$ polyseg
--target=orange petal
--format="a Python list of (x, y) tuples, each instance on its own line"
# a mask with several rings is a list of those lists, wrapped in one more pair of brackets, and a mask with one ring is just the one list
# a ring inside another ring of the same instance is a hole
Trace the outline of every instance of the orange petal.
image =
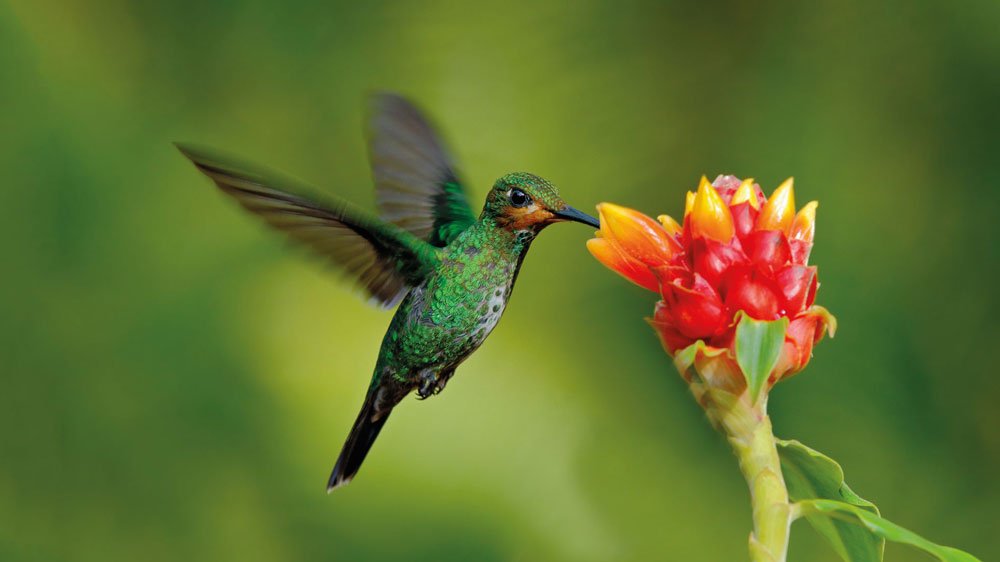
[(793, 178), (788, 178), (774, 192), (764, 205), (756, 222), (756, 230), (778, 230), (787, 234), (795, 213)]
[(744, 180), (735, 192), (731, 200), (730, 207), (734, 206), (741, 203), (748, 202), (750, 206), (757, 210), (760, 210), (760, 204), (753, 186), (755, 180), (752, 177)]
[(713, 239), (725, 243), (729, 242), (734, 234), (734, 224), (730, 210), (714, 187), (708, 182), (707, 178), (703, 176), (694, 200), (690, 216), (691, 236)]
[(685, 220), (688, 217), (693, 207), (695, 199), (695, 192), (688, 191), (686, 195), (684, 216)]
[(794, 218), (790, 228), (789, 239), (796, 240), (794, 239), (802, 240), (809, 243), (813, 241), (815, 230), (816, 210), (818, 205), (818, 201), (811, 201), (801, 208)]
[(659, 292), (659, 281), (648, 267), (624, 254), (608, 240), (603, 238), (595, 238), (587, 241), (587, 248), (596, 259), (604, 265), (637, 285), (654, 292)]
[(681, 234), (683, 229), (680, 224), (671, 217), (667, 215), (659, 215), (657, 218), (664, 230), (670, 235), (675, 236)]
[(602, 203), (597, 206), (601, 223), (601, 234), (632, 258), (648, 266), (657, 266), (666, 264), (674, 253), (680, 249), (678, 242), (663, 229), (658, 222), (638, 211), (609, 203)]

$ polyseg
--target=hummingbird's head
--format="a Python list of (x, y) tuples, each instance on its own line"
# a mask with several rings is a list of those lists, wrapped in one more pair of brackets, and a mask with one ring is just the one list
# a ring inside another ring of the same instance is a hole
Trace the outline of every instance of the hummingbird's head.
[(536, 232), (550, 224), (562, 221), (573, 221), (599, 228), (598, 220), (569, 206), (559, 195), (557, 188), (545, 179), (529, 173), (515, 172), (506, 175), (498, 179), (488, 196), (483, 211), (483, 218), (492, 218), (498, 226), (514, 231), (528, 230)]

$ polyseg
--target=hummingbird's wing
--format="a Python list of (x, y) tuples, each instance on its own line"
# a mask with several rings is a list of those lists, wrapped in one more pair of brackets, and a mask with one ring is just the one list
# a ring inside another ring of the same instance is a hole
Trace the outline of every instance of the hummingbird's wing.
[(303, 196), (313, 191), (307, 184), (262, 167), (242, 163), (236, 159), (206, 148), (177, 144), (178, 148), (225, 193), (233, 197), (245, 208), (326, 258), (340, 269), (354, 276), (374, 300), (387, 307), (395, 305), (411, 286), (418, 284), (438, 264), (437, 249), (400, 228), (380, 220), (337, 199), (327, 198), (325, 203), (314, 196)]
[(412, 103), (400, 96), (382, 92), (371, 97), (370, 140), (370, 156), (376, 188), (377, 202), (381, 217), (435, 246), (443, 247), (477, 220), (471, 209), (464, 190), (445, 146), (430, 123)]

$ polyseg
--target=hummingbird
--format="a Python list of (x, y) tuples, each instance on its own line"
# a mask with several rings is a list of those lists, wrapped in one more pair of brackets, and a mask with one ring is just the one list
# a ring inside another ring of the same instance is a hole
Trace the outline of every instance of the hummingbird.
[(495, 182), (477, 219), (469, 204), (467, 191), (445, 146), (429, 120), (408, 99), (392, 93), (372, 95), (369, 125), (369, 152), (379, 213), (375, 216), (337, 198), (318, 196), (312, 187), (300, 181), (207, 148), (177, 142), (177, 148), (219, 187), (246, 209), (320, 255), (356, 281), (377, 305), (397, 308), (382, 341), (372, 378), (360, 410), (327, 482), (329, 492), (352, 481), (395, 406), (414, 390), (421, 400), (442, 392), (458, 366), (481, 346), (503, 315), (524, 259), (534, 238), (548, 225), (569, 220), (599, 228), (598, 220), (566, 204), (553, 183), (525, 171), (506, 174)]

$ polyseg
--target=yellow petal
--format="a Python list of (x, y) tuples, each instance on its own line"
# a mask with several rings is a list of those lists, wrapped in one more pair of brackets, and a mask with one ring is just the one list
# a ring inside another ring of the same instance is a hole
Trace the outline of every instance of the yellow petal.
[(818, 205), (818, 201), (811, 201), (801, 208), (794, 218), (790, 228), (789, 239), (797, 239), (805, 241), (809, 243), (813, 241), (815, 230), (816, 210)]
[(779, 230), (787, 234), (795, 213), (793, 178), (789, 178), (780, 185), (766, 202), (761, 210), (755, 225), (755, 230)]
[(679, 235), (682, 231), (682, 227), (678, 222), (668, 215), (659, 215), (657, 219), (668, 234), (673, 235)]
[(756, 192), (753, 187), (754, 181), (753, 177), (743, 180), (743, 181), (732, 197), (730, 205), (731, 207), (741, 203), (748, 202), (755, 210), (760, 210), (760, 204)]
[(695, 198), (695, 193), (689, 190), (686, 195), (684, 218), (686, 219), (692, 210)]
[(694, 201), (690, 216), (691, 236), (708, 238), (722, 242), (729, 242), (734, 234), (734, 226), (732, 216), (729, 209), (715, 188), (708, 181), (703, 175)]

